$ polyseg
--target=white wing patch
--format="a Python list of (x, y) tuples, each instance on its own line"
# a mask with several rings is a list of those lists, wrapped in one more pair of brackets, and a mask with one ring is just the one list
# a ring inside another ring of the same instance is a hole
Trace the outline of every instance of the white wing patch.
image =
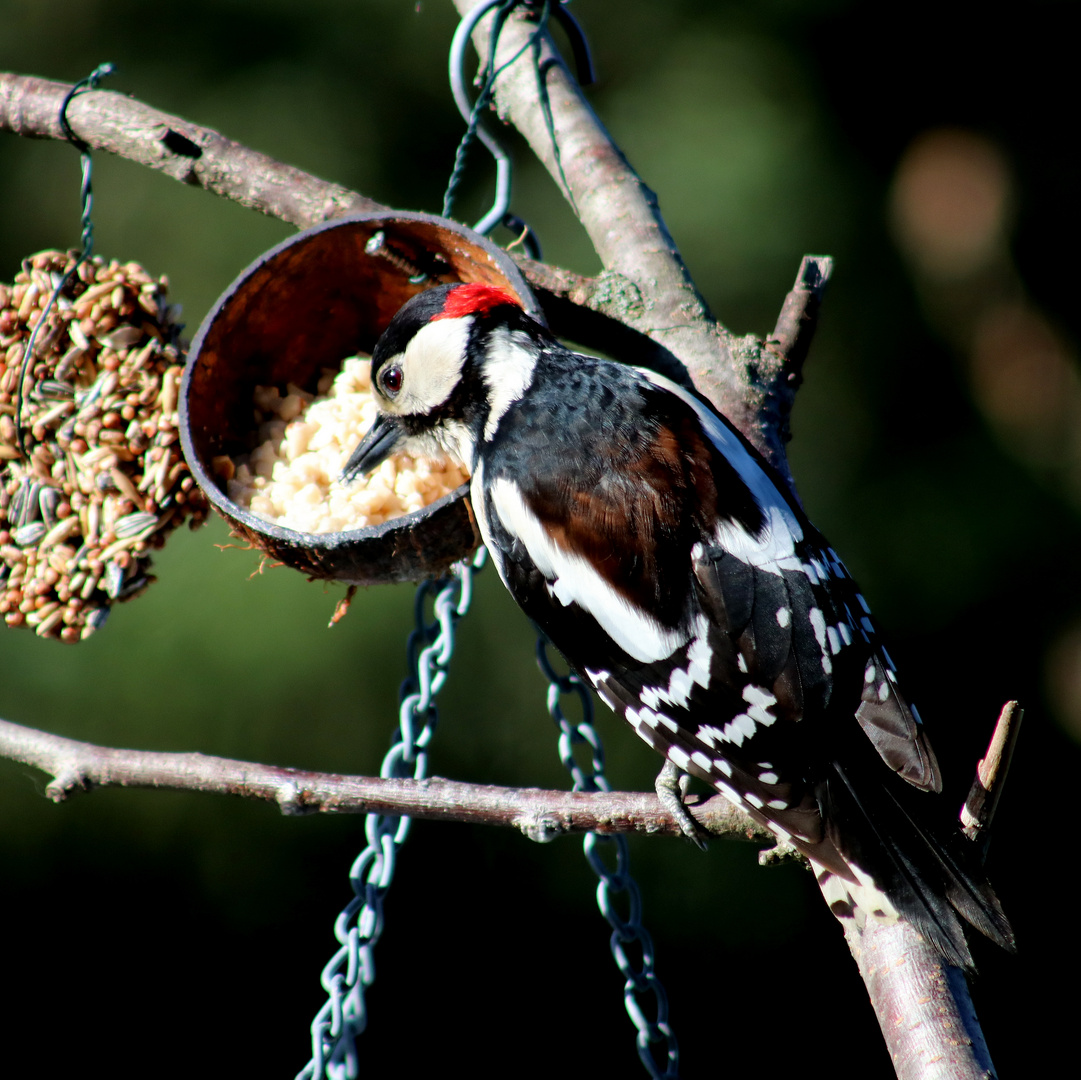
[(765, 517), (765, 524), (757, 537), (749, 535), (746, 531), (723, 521), (717, 529), (717, 541), (727, 552), (746, 564), (779, 575), (783, 570), (800, 571), (804, 569), (802, 561), (795, 554), (795, 545), (804, 538), (802, 529), (792, 509), (769, 477), (739, 439), (720, 418), (682, 387), (661, 375), (643, 368), (636, 368), (638, 372), (657, 387), (675, 394), (694, 410), (706, 434), (737, 472), (750, 491)]
[(724, 550), (745, 564), (779, 575), (784, 571), (802, 571), (803, 565), (795, 552), (796, 542), (802, 539), (802, 531), (787, 506), (767, 505), (759, 504), (766, 518), (757, 536), (752, 534), (741, 526), (723, 519), (718, 523), (715, 534), (717, 541)]
[(575, 603), (591, 616), (625, 653), (644, 664), (666, 659), (689, 640), (689, 633), (664, 627), (647, 613), (620, 596), (596, 571), (588, 560), (565, 550), (555, 544), (542, 524), (526, 505), (520, 491), (512, 481), (499, 477), (491, 483), (489, 491), (492, 505), (506, 530), (521, 541), (538, 570), (547, 580), (550, 594), (565, 606)]

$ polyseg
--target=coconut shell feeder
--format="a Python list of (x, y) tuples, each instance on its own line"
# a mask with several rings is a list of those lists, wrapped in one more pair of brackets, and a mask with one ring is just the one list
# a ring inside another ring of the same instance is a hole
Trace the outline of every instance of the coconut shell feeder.
[(296, 386), (312, 392), (326, 369), (337, 369), (347, 356), (370, 352), (393, 316), (406, 301), (428, 287), (456, 281), (488, 284), (510, 290), (534, 318), (545, 321), (538, 304), (510, 256), (482, 236), (455, 222), (426, 214), (399, 212), (392, 215), (361, 215), (338, 219), (299, 233), (262, 256), (238, 277), (204, 321), (190, 350), (181, 388), (179, 418), (184, 453), (196, 483), (236, 532), (270, 557), (314, 577), (358, 585), (419, 580), (438, 575), (474, 550), (479, 540), (465, 484), (418, 511), (371, 526), (326, 533), (301, 532), (261, 517), (231, 499), (217, 463), (252, 452), (257, 440), (252, 398), (258, 386)]

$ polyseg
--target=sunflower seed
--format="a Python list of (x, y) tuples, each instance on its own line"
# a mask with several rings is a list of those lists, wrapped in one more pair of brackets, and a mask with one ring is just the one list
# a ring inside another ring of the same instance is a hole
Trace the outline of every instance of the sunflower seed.
[(17, 528), (12, 535), (14, 542), (20, 547), (25, 548), (38, 543), (46, 534), (46, 525), (42, 522), (34, 522)]
[(106, 565), (104, 575), (104, 592), (112, 599), (118, 599), (124, 583), (125, 571), (117, 563), (109, 561)]
[(136, 512), (127, 515), (117, 520), (114, 526), (114, 531), (118, 540), (132, 538), (151, 531), (158, 524), (158, 515), (146, 512)]
[(42, 486), (39, 493), (38, 501), (42, 519), (50, 530), (57, 523), (58, 519), (56, 511), (61, 501), (61, 493), (56, 487)]

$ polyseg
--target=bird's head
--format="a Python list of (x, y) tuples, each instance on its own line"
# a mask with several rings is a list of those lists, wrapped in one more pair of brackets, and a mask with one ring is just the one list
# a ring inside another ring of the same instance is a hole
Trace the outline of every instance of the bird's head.
[(351, 456), (342, 474), (346, 480), (372, 470), (393, 453), (406, 448), (424, 453), (445, 453), (472, 471), (475, 448), (495, 410), (503, 410), (529, 385), (543, 328), (528, 316), (510, 292), (487, 284), (455, 284), (437, 286), (413, 297), (395, 314), (372, 353), (371, 384), (380, 415)]

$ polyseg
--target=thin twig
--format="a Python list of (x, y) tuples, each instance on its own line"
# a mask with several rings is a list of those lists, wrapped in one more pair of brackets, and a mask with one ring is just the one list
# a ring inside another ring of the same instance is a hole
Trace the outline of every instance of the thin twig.
[(1017, 701), (1010, 701), (1003, 706), (985, 756), (978, 764), (977, 772), (960, 816), (966, 835), (974, 841), (984, 838), (997, 809), (1019, 734), (1024, 712)]
[(767, 387), (761, 407), (762, 420), (768, 425), (769, 438), (775, 449), (775, 454), (783, 454), (783, 447), (790, 439), (790, 420), (796, 393), (803, 381), (803, 367), (818, 325), (818, 317), (823, 295), (833, 271), (833, 259), (829, 256), (805, 255), (802, 260), (794, 285), (785, 298), (774, 330), (765, 343), (766, 350), (776, 358), (776, 363), (762, 367)]
[(817, 321), (823, 295), (833, 271), (833, 259), (829, 256), (805, 255), (802, 260), (793, 287), (785, 298), (774, 331), (767, 340), (767, 347), (776, 352), (788, 370), (801, 371), (817, 327)]

